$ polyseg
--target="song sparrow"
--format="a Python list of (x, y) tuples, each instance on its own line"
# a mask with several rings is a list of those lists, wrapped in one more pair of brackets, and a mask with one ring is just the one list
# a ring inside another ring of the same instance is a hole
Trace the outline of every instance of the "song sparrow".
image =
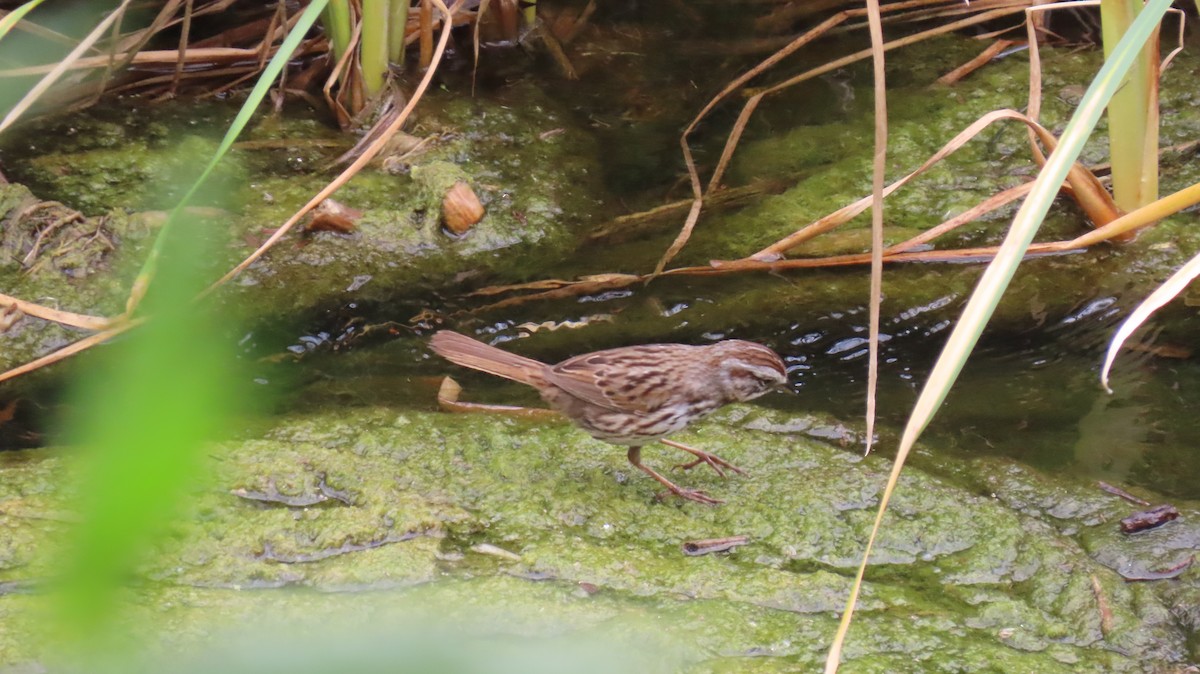
[[(656, 344), (623, 347), (584, 354), (550, 365), (499, 349), (453, 331), (438, 331), (429, 342), (433, 351), (454, 363), (526, 384), (538, 390), (544, 400), (597, 439), (628, 447), (627, 460), (682, 498), (709, 504), (722, 503), (701, 491), (681, 488), (640, 461), (640, 447), (682, 429), (691, 422), (727, 404), (754, 399), (787, 382), (787, 374), (781, 358), (768, 347), (742, 340), (725, 340), (708, 345)], [(743, 472), (716, 455), (665, 440), (699, 458), (682, 466), (686, 469), (704, 462), (724, 477), (721, 467)]]

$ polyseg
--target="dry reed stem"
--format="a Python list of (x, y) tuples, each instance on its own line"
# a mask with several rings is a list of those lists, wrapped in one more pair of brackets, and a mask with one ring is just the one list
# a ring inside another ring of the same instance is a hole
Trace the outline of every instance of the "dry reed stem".
[[(428, 69), (432, 63), (433, 47), (432, 0), (420, 0), (419, 19), (419, 65), (421, 69)], [(447, 24), (452, 24), (452, 19), (447, 15)]]
[(174, 95), (177, 91), (185, 63), (191, 27), (193, 6), (194, 0), (186, 0), (184, 8), (184, 13), (179, 42), (179, 56), (176, 62), (174, 77), (170, 89), (170, 94)]
[[(257, 49), (221, 47), (189, 50), (189, 63), (209, 62), (215, 63), (244, 61), (256, 58), (259, 54)], [(130, 65), (154, 65), (173, 66), (180, 57), (178, 50), (150, 50), (136, 53), (129, 61)], [(11, 77), (22, 77), (60, 70), (60, 64), (40, 65), (0, 70), (0, 78)], [(95, 69), (108, 66), (109, 56), (105, 55), (75, 59), (63, 62), (68, 64), (63, 70)]]
[[(621, 274), (606, 275), (602, 280), (572, 280), (549, 279), (531, 283), (482, 288), (467, 295), (482, 296), (542, 288), (540, 292), (512, 297), (470, 309), (467, 313), (478, 313), (506, 309), (536, 301), (547, 301), (571, 298), (631, 287), (657, 278), (673, 276), (697, 276), (702, 277), (751, 272), (779, 272), (796, 269), (810, 269), (858, 266), (870, 263), (870, 253), (859, 253), (815, 258), (762, 261), (747, 259), (724, 262), (717, 266), (695, 266), (670, 269), (658, 274), (631, 275)], [(999, 250), (998, 245), (940, 251), (898, 252), (885, 252), (882, 258), (884, 264), (907, 263), (980, 263), (990, 261)], [(1030, 244), (1026, 259), (1046, 256), (1083, 252), (1083, 248), (1075, 244), (1076, 240)]]
[(487, 11), (490, 4), (490, 0), (481, 0), (478, 8), (476, 11), (476, 18), (472, 32), (472, 40), (473, 54), (471, 84), (471, 94), (474, 98), (475, 91), (481, 41), (480, 32), (483, 17)]
[[(688, 137), (717, 104), (746, 83), (800, 48), (852, 17), (864, 15), (865, 10), (847, 10), (830, 17), (730, 83), (703, 108), (683, 132), (680, 141), (685, 163), (693, 189), (694, 203), (679, 233), (655, 266), (655, 275), (659, 274), (687, 243), (699, 218), (706, 193), (699, 188), (700, 180), (688, 142)], [(810, 70), (755, 94), (747, 102), (728, 138), (720, 160), (709, 182), (709, 192), (717, 188), (743, 132), (750, 114), (762, 98), (812, 78), (870, 56), (872, 50), (866, 49)], [(1022, 2), (1017, 6), (998, 0), (992, 4), (1005, 6), (884, 44), (884, 51), (906, 46), (933, 36), (956, 30), (1022, 11), (1027, 3)], [(913, 3), (898, 3), (886, 7), (885, 11), (895, 11)]]
[(90, 330), (102, 330), (112, 326), (112, 320), (108, 318), (65, 311), (26, 301), (4, 294), (0, 294), (0, 306), (14, 307), (26, 315), (69, 326)]
[(575, 20), (569, 32), (561, 40), (561, 44), (568, 47), (582, 32), (587, 26), (591, 17), (597, 8), (596, 0), (588, 0), (588, 1), (581, 13)]
[[(1026, 9), (1026, 30), (1030, 53), (1030, 70), (1027, 115), (1034, 121), (1039, 119), (1042, 100), (1041, 93), (1042, 81), (1040, 52), (1037, 39), (1038, 24), (1034, 19), (1036, 15), (1055, 9), (1099, 6), (1099, 0), (1078, 1), (1050, 3)], [(1111, 196), (1089, 172), (1080, 172), (1081, 167), (1077, 162), (1071, 170), (1071, 183), (1074, 190), (1073, 198), (1097, 226), (1103, 226), (1122, 215)], [(1036, 161), (1041, 165), (1046, 161), (1038, 145), (1038, 139), (1030, 132), (1029, 142)], [(1181, 27), (1178, 46), (1165, 58), (1160, 66), (1160, 70), (1183, 48), (1182, 16), (1181, 12)], [(1052, 150), (1053, 146), (1047, 144), (1047, 150)]]
[[(278, 11), (272, 14), (263, 37), (255, 48), (259, 55), (256, 69), (251, 70), (245, 74), (212, 90), (201, 94), (200, 98), (215, 97), (238, 86), (243, 83), (252, 79), (265, 68), (273, 52), (273, 44), (279, 39), (281, 31), (285, 36), (301, 15), (299, 11), (290, 18), (286, 16), (286, 6), (283, 2), (277, 5)], [(297, 49), (297, 54), (309, 53), (306, 43), (302, 42)], [(285, 18), (280, 20), (281, 13)], [(327, 44), (326, 40), (319, 41)]]
[[(890, 194), (959, 149), (991, 124), (1003, 120), (1014, 120), (1023, 123), (1049, 147), (1053, 147), (1056, 141), (1049, 131), (1024, 115), (1014, 110), (997, 110), (984, 115), (954, 137), (915, 170), (888, 186), (884, 191), (885, 196)], [(778, 258), (797, 245), (845, 223), (862, 212), (869, 206), (870, 197), (864, 197), (808, 225), (749, 256), (750, 259), (767, 260)], [(1090, 190), (1100, 185), (1087, 169), (1077, 163), (1068, 178), (1073, 189)]]
[(916, 236), (887, 248), (885, 252), (892, 253), (904, 252), (913, 248), (927, 243), (961, 226), (974, 221), (981, 216), (1015, 201), (1027, 195), (1032, 187), (1034, 181), (1029, 181), (990, 196), (986, 199), (973, 207)]
[(445, 411), (453, 413), (469, 413), (502, 414), (508, 416), (537, 419), (558, 420), (565, 420), (561, 414), (553, 410), (541, 408), (531, 408), (520, 406), (463, 402), (459, 400), (462, 388), (455, 380), (448, 376), (443, 378), (437, 394), (437, 400), (440, 407)]
[(0, 382), (5, 381), (63, 360), (85, 350), (123, 333), (141, 324), (145, 319), (135, 319), (107, 329), (88, 336), (63, 348), (0, 374)]
[[(586, 240), (593, 243), (613, 240), (646, 229), (648, 224), (660, 220), (665, 220), (687, 212), (693, 204), (692, 199), (687, 198), (660, 205), (650, 209), (617, 217), (594, 229), (586, 235)], [(710, 208), (737, 205), (768, 194), (777, 194), (782, 192), (791, 184), (783, 180), (758, 180), (746, 185), (717, 191), (707, 198), (705, 203)]]
[(1009, 39), (1000, 39), (994, 41), (983, 50), (975, 57), (939, 78), (936, 83), (948, 86), (955, 84), (967, 76), (985, 65), (1006, 49), (1018, 43), (1018, 41)]
[(869, 308), (868, 375), (866, 402), (866, 441), (865, 454), (869, 454), (873, 444), (876, 413), (876, 397), (878, 374), (879, 331), (882, 298), (882, 281), (884, 242), (884, 203), (883, 190), (885, 182), (887, 142), (888, 134), (887, 124), (886, 85), (882, 25), (879, 14), (879, 0), (867, 0), (872, 53), (874, 90), (874, 124), (875, 128), (873, 169), (872, 174), (872, 239), (870, 269)]
[[(47, 73), (8, 113), (0, 123), (0, 132), (9, 127), (29, 109), (41, 96), (52, 85), (76, 62), (81, 59), (83, 53), (95, 43), (124, 12), (127, 7), (131, 4), (132, 0), (123, 0), (121, 4), (95, 27), (60, 63), (54, 65)], [(109, 57), (98, 57), (107, 62)]]
[(361, 22), (355, 25), (349, 42), (345, 51), (337, 61), (331, 70), (322, 88), (322, 92), (327, 105), (337, 119), (340, 128), (344, 129), (348, 127), (353, 116), (341, 104), (337, 97), (332, 93), (334, 85), (339, 81), (343, 81), (344, 89), (349, 87), (350, 71), (354, 52), (361, 35)]

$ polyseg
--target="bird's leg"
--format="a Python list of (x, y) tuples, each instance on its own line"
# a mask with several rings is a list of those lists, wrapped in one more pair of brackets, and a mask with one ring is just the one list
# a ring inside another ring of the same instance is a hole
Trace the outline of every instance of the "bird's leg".
[(641, 463), (640, 454), (641, 446), (635, 446), (628, 449), (627, 458), (631, 464), (654, 478), (674, 494), (682, 498), (711, 505), (721, 504), (723, 501), (715, 499), (698, 490), (681, 488), (657, 472)]
[(716, 455), (673, 441), (665, 439), (660, 439), (661, 443), (690, 453), (699, 458), (695, 460), (684, 464), (679, 464), (674, 467), (688, 470), (702, 463), (707, 464), (722, 477), (727, 477), (721, 467), (727, 468), (739, 474), (746, 474), (745, 471)]

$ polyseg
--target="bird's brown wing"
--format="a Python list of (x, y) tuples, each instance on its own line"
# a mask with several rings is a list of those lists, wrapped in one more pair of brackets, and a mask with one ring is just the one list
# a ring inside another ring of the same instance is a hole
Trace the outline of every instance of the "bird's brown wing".
[(674, 388), (671, 380), (680, 373), (666, 366), (673, 361), (687, 363), (689, 354), (695, 347), (671, 344), (626, 347), (586, 354), (569, 359), (551, 367), (547, 380), (572, 395), (595, 405), (626, 413), (645, 413), (659, 408), (671, 402)]

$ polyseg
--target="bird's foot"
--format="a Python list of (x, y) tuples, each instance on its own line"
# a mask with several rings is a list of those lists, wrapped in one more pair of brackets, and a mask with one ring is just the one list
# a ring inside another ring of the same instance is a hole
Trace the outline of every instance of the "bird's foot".
[(676, 465), (675, 468), (688, 470), (703, 463), (709, 466), (721, 477), (727, 477), (723, 469), (729, 469), (736, 473), (744, 475), (745, 471), (716, 455), (662, 438), (661, 442), (668, 445), (690, 453), (698, 458), (690, 462)]
[[(719, 505), (725, 503), (725, 501), (711, 497), (703, 491), (699, 490), (680, 487), (673, 485), (674, 489), (670, 489), (670, 493), (684, 499), (708, 505)], [(666, 493), (662, 493), (659, 498), (666, 497)]]
[(640, 446), (629, 447), (627, 457), (631, 464), (651, 476), (675, 495), (688, 500), (709, 505), (718, 505), (725, 502), (712, 498), (702, 491), (692, 489), (682, 488), (675, 484), (659, 473), (641, 463), (640, 456)]

